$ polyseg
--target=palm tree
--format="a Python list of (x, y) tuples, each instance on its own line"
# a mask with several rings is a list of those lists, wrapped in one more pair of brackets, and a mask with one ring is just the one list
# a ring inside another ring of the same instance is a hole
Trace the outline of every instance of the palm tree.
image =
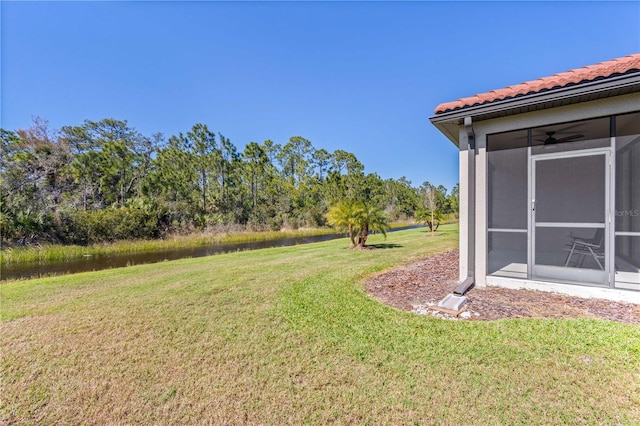
[(386, 230), (388, 229), (389, 219), (383, 211), (375, 207), (360, 201), (357, 201), (355, 211), (356, 222), (360, 232), (357, 247), (364, 249), (369, 232), (373, 232), (380, 231), (386, 239)]
[(356, 222), (354, 213), (355, 209), (355, 203), (343, 200), (331, 208), (327, 214), (328, 223), (340, 230), (347, 230), (353, 247), (356, 247), (355, 237), (356, 229), (355, 231)]
[(442, 213), (439, 209), (433, 210), (423, 208), (415, 212), (415, 220), (420, 223), (423, 223), (427, 225), (432, 236), (436, 232), (443, 219)]
[[(386, 237), (386, 232), (389, 220), (383, 211), (367, 204), (361, 201), (353, 201), (343, 200), (329, 210), (327, 217), (329, 224), (339, 229), (343, 229), (348, 231), (352, 247), (364, 248), (369, 232), (380, 231)], [(358, 241), (354, 240), (358, 235)]]

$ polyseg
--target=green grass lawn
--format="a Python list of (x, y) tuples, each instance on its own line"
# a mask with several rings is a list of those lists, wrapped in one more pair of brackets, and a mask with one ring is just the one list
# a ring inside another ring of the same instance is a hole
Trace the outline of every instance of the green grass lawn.
[(1, 284), (2, 346), (1, 418), (5, 423), (36, 424), (327, 424), (640, 424), (640, 327), (596, 320), (509, 320), (490, 322), (448, 321), (397, 311), (369, 298), (362, 289), (365, 278), (391, 267), (457, 246), (457, 228), (446, 225), (433, 238), (420, 229), (370, 237), (370, 244), (388, 244), (376, 250), (349, 250), (346, 239), (308, 245), (252, 251), (51, 278)]

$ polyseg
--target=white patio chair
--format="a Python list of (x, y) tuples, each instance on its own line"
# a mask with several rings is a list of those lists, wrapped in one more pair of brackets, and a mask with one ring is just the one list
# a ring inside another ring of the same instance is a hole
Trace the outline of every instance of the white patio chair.
[(576, 260), (576, 265), (581, 267), (584, 263), (585, 258), (592, 257), (602, 271), (604, 267), (600, 260), (604, 260), (604, 228), (598, 228), (595, 233), (594, 237), (591, 239), (571, 236), (573, 241), (564, 249), (570, 252), (569, 253), (564, 266), (568, 266), (574, 256), (579, 256)]

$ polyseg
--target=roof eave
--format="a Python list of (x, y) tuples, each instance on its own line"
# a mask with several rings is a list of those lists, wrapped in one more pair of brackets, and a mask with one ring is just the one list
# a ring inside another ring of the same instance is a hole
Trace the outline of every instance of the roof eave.
[(600, 94), (606, 95), (612, 89), (636, 88), (640, 91), (640, 73), (634, 72), (604, 79), (597, 80), (549, 90), (483, 104), (466, 107), (436, 114), (428, 119), (453, 142), (458, 145), (458, 135), (452, 132), (451, 125), (457, 125), (466, 117), (474, 117), (474, 121), (491, 118), (497, 116), (512, 115), (508, 112), (520, 111), (524, 108), (530, 108), (542, 104), (553, 102), (564, 102), (573, 98), (582, 98), (586, 96), (596, 96)]

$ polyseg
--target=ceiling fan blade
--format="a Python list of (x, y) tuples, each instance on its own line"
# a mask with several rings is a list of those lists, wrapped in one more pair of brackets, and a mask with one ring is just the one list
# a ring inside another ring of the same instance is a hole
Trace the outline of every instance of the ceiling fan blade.
[(577, 135), (573, 135), (558, 139), (556, 142), (559, 143), (571, 141), (577, 139), (583, 138), (585, 136), (582, 134), (575, 134)]

